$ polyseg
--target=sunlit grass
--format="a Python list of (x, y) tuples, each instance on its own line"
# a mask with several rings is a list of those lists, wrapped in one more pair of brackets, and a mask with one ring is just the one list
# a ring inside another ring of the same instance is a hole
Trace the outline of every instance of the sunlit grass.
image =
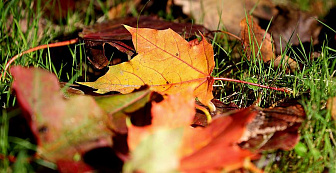
[[(265, 168), (265, 172), (321, 172), (325, 171), (336, 172), (336, 155), (335, 150), (336, 144), (335, 140), (336, 136), (335, 120), (331, 118), (330, 111), (326, 106), (328, 98), (335, 97), (336, 87), (334, 76), (336, 63), (335, 59), (336, 51), (328, 46), (328, 42), (324, 42), (317, 58), (312, 56), (313, 49), (307, 50), (303, 48), (302, 42), (298, 48), (293, 48), (288, 45), (286, 49), (282, 54), (283, 59), (286, 54), (293, 59), (303, 65), (294, 71), (288, 71), (287, 66), (275, 68), (272, 62), (267, 64), (260, 60), (260, 55), (252, 53), (251, 55), (241, 54), (240, 59), (233, 60), (231, 52), (233, 48), (229, 48), (216, 58), (216, 69), (213, 74), (215, 76), (225, 75), (227, 77), (262, 84), (264, 85), (291, 88), (292, 93), (288, 94), (261, 88), (249, 86), (243, 84), (217, 81), (215, 85), (215, 90), (218, 98), (227, 103), (232, 102), (236, 103), (240, 107), (245, 107), (256, 103), (262, 107), (267, 107), (287, 99), (298, 99), (303, 106), (307, 116), (305, 121), (300, 129), (301, 138), (299, 144), (291, 151), (277, 151), (265, 153), (262, 162), (266, 160), (270, 162)], [(225, 42), (217, 42), (218, 53), (224, 46)], [(254, 42), (250, 42), (250, 47), (253, 47)], [(256, 102), (259, 97), (261, 102)], [(250, 55), (250, 60), (246, 57)]]
[[(87, 23), (93, 22), (88, 19), (95, 19), (92, 15), (93, 9), (88, 8), (88, 13), (82, 14), (77, 11), (68, 13), (67, 17), (56, 24), (45, 15), (42, 9), (41, 0), (12, 0), (10, 1), (0, 1), (0, 54), (0, 66), (1, 74), (8, 60), (15, 55), (34, 47), (45, 44), (49, 44), (56, 41), (55, 39), (60, 36), (72, 33), (78, 28), (78, 23), (84, 22), (79, 16), (85, 16)], [(12, 79), (11, 75), (7, 71), (7, 75), (0, 83), (1, 104), (2, 110), (0, 116), (0, 172), (34, 172), (35, 166), (30, 165), (33, 164), (55, 169), (55, 165), (41, 160), (31, 160), (31, 154), (27, 154), (36, 148), (29, 140), (8, 136), (9, 123), (10, 119), (18, 115), (18, 111), (12, 109), (12, 107), (17, 105), (15, 96), (12, 93), (11, 87)], [(55, 74), (61, 80), (72, 83), (79, 77), (85, 75), (82, 65), (86, 62), (85, 55), (83, 48), (83, 44), (76, 44), (73, 49), (69, 47), (69, 51), (72, 56), (72, 64), (61, 63), (58, 67), (53, 63), (52, 56), (49, 49), (41, 50), (24, 55), (16, 60), (11, 66), (18, 65), (28, 67), (36, 67), (45, 69)], [(71, 70), (65, 70), (65, 65), (71, 66)], [(11, 159), (15, 156), (15, 162)], [(90, 6), (92, 7), (93, 0)]]

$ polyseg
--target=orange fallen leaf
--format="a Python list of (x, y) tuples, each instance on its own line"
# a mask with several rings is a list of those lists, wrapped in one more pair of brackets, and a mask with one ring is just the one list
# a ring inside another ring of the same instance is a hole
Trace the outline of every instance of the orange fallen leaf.
[(273, 48), (274, 48), (273, 43), (269, 34), (264, 30), (255, 22), (251, 16), (247, 16), (249, 17), (245, 18), (240, 22), (241, 30), (242, 43), (249, 59), (250, 59), (251, 55), (253, 57), (258, 57), (264, 61), (265, 62), (270, 61), (270, 60), (275, 58), (275, 54)]
[(244, 160), (249, 157), (253, 157), (254, 153), (243, 149), (238, 146), (238, 142), (245, 131), (248, 123), (252, 121), (257, 114), (257, 112), (252, 110), (252, 108), (247, 108), (238, 111), (229, 116), (224, 116), (214, 120), (210, 125), (205, 128), (186, 129), (182, 143), (181, 152), (182, 158), (180, 162), (180, 169), (184, 172), (203, 172), (209, 170), (220, 168), (224, 168), (228, 171), (240, 168), (244, 166)]
[(98, 89), (96, 93), (105, 93), (111, 91), (118, 91), (122, 93), (129, 93), (145, 84), (149, 85), (152, 90), (168, 94), (173, 94), (185, 91), (189, 87), (193, 89), (193, 93), (203, 104), (208, 105), (213, 97), (212, 90), (212, 86), (214, 81), (211, 75), (215, 64), (213, 56), (214, 56), (212, 47), (203, 36), (201, 41), (195, 40), (188, 42), (182, 37), (171, 29), (161, 30), (142, 28), (135, 28), (124, 26), (132, 35), (132, 41), (137, 50), (138, 54), (132, 60), (114, 66), (110, 66), (107, 73), (94, 82), (77, 82), (81, 84)]
[[(170, 95), (160, 103), (154, 103), (152, 109), (152, 124), (144, 127), (139, 127), (132, 125), (129, 126), (128, 143), (131, 153), (131, 158), (126, 165), (127, 171), (141, 171), (146, 172), (152, 170), (158, 170), (155, 164), (162, 165), (163, 160), (157, 158), (172, 158), (172, 160), (164, 160), (164, 162), (168, 162), (172, 165), (164, 168), (170, 170), (159, 170), (164, 172), (166, 171), (179, 170), (183, 172), (201, 172), (215, 170), (219, 168), (229, 170), (240, 168), (244, 166), (244, 160), (255, 155), (252, 152), (242, 149), (238, 146), (238, 142), (246, 128), (246, 126), (255, 116), (257, 112), (250, 108), (240, 110), (233, 113), (229, 116), (224, 116), (214, 120), (211, 124), (205, 128), (192, 128), (190, 125), (195, 114), (195, 103), (191, 92), (177, 95)], [(157, 142), (154, 148), (149, 146), (154, 142)], [(174, 164), (176, 160), (180, 161), (178, 165)], [(164, 136), (160, 136), (157, 134), (164, 134)], [(167, 150), (171, 152), (163, 152)]]
[(152, 121), (151, 126), (139, 127), (132, 125), (128, 127), (128, 141), (129, 147), (132, 152), (135, 148), (144, 136), (151, 133), (159, 128), (172, 128), (185, 127), (190, 125), (193, 120), (195, 113), (196, 113), (195, 108), (195, 102), (192, 96), (192, 90), (187, 91), (187, 92), (169, 96), (161, 102), (157, 103), (153, 102), (151, 111), (152, 117)]

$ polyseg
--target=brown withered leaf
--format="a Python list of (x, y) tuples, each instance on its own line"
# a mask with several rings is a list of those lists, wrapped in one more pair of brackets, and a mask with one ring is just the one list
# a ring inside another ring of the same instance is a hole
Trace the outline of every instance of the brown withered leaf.
[(249, 59), (252, 57), (256, 57), (261, 59), (265, 62), (269, 61), (275, 58), (275, 54), (273, 48), (273, 43), (269, 34), (258, 25), (254, 20), (252, 16), (248, 16), (248, 17), (243, 19), (240, 23), (241, 29), (241, 33), (242, 43), (245, 50)]
[[(108, 65), (109, 65), (109, 59), (111, 59), (111, 56), (118, 58), (122, 57), (121, 60), (110, 63), (113, 65), (125, 61), (129, 60), (131, 56), (135, 55), (135, 50), (131, 40), (132, 40), (132, 36), (123, 26), (122, 24), (137, 28), (148, 28), (161, 30), (170, 28), (181, 35), (186, 39), (194, 36), (200, 32), (204, 34), (209, 32), (206, 28), (202, 26), (189, 23), (180, 23), (168, 22), (160, 19), (156, 17), (145, 16), (141, 16), (139, 19), (135, 17), (122, 18), (97, 24), (83, 29), (83, 30), (79, 35), (84, 41), (89, 56), (88, 58), (95, 68), (102, 69)], [(116, 49), (119, 51), (114, 51)], [(124, 53), (128, 55), (122, 54)]]
[(287, 71), (289, 71), (289, 70), (293, 72), (297, 70), (298, 66), (298, 63), (291, 58), (286, 55), (282, 58), (282, 56), (280, 55), (276, 58), (275, 57), (274, 63), (274, 67), (276, 68), (278, 67), (282, 68), (286, 68)]
[(245, 11), (248, 11), (252, 9), (257, 9), (259, 15), (265, 15), (262, 8), (269, 8), (267, 5), (273, 3), (268, 0), (224, 0), (226, 1), (220, 0), (174, 0), (174, 4), (182, 6), (183, 12), (188, 15), (190, 15), (195, 19), (196, 23), (202, 24), (206, 27), (212, 30), (223, 29), (224, 27), (228, 31), (234, 34), (238, 35), (240, 31), (239, 24), (240, 20), (245, 17)]
[(128, 1), (122, 2), (118, 4), (115, 4), (115, 6), (111, 7), (107, 14), (108, 18), (108, 19), (113, 20), (111, 19), (116, 19), (121, 17), (125, 17), (128, 13), (130, 13), (132, 9), (140, 3), (140, 0), (136, 0), (132, 1)]
[[(212, 99), (211, 101), (216, 108), (217, 109), (213, 112), (211, 112), (211, 116), (215, 118), (215, 117), (220, 116), (224, 113), (229, 111), (239, 109), (239, 107), (235, 104), (233, 103), (225, 104), (222, 102), (216, 99)], [(208, 125), (208, 121), (206, 116), (203, 111), (197, 110), (193, 121), (192, 126), (200, 126), (204, 127)], [(198, 101), (197, 100), (196, 104), (201, 106), (205, 106), (203, 104)]]
[[(295, 101), (288, 101), (280, 104), (274, 108), (266, 108), (254, 107), (253, 109), (258, 112), (258, 113), (254, 120), (247, 126), (247, 130), (240, 140), (240, 146), (246, 149), (259, 150), (259, 151), (280, 149), (287, 150), (293, 149), (300, 137), (298, 130), (301, 124), (305, 117), (305, 112), (302, 106)], [(229, 111), (239, 109), (239, 107), (233, 103), (225, 104), (218, 100), (213, 99), (212, 102), (216, 108), (216, 112), (213, 113), (213, 119), (224, 116), (228, 115)], [(200, 126), (204, 127), (208, 126), (205, 116), (201, 111), (197, 111), (194, 120), (192, 124), (194, 126)]]
[(257, 18), (260, 19), (270, 21), (276, 14), (277, 16), (278, 11), (276, 8), (276, 2), (275, 2), (268, 0), (245, 0), (246, 6), (250, 8), (254, 7), (253, 8), (252, 15)]
[[(314, 44), (318, 44), (318, 36), (321, 30), (321, 27), (316, 19), (317, 17), (305, 12), (288, 7), (278, 6), (277, 8), (279, 12), (275, 17), (270, 27), (269, 31), (273, 37), (276, 50), (276, 53), (279, 54), (284, 51), (287, 44), (298, 46), (300, 42), (299, 43), (299, 37), (302, 43), (310, 43), (312, 39)], [(281, 37), (281, 43), (279, 42)]]
[[(63, 18), (67, 17), (68, 13), (74, 10), (76, 6), (76, 1), (74, 0), (53, 0), (49, 1), (41, 1), (41, 5), (43, 8), (43, 12), (45, 16), (50, 16), (52, 19), (56, 21), (56, 20), (65, 19)], [(38, 1), (37, 0), (33, 0), (36, 2), (34, 3), (33, 4), (34, 8), (37, 8)]]
[(331, 113), (332, 116), (335, 121), (336, 121), (336, 97), (332, 97), (328, 99), (327, 104), (327, 108), (330, 109)]
[(305, 117), (305, 112), (302, 106), (298, 103), (294, 101), (293, 102), (289, 101), (290, 102), (282, 103), (278, 106), (274, 108), (268, 108), (264, 109), (258, 108), (259, 113), (253, 121), (248, 125), (247, 130), (245, 134), (241, 139), (241, 146), (244, 148), (256, 149), (261, 151), (266, 150), (272, 150), (279, 149), (288, 150), (293, 149), (296, 144), (299, 140), (300, 136), (298, 130)]

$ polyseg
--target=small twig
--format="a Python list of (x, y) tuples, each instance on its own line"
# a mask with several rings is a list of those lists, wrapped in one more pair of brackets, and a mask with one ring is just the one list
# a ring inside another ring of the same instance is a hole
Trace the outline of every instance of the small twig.
[(12, 57), (6, 64), (5, 68), (2, 73), (1, 72), (0, 79), (1, 77), (3, 81), (4, 80), (6, 75), (6, 72), (11, 64), (18, 58), (25, 54), (39, 50), (47, 48), (56, 47), (64, 46), (77, 43), (79, 39), (78, 38), (74, 38), (76, 39), (73, 39), (65, 41), (49, 44), (41, 45), (27, 50)]
[(212, 118), (208, 110), (204, 107), (196, 104), (195, 106), (197, 107), (195, 108), (203, 112), (205, 115), (207, 119), (207, 123), (210, 124), (212, 120)]
[(215, 31), (210, 31), (211, 33), (214, 32), (220, 32), (226, 34), (235, 38), (240, 41), (243, 40), (241, 38), (229, 32), (225, 31), (217, 30), (213, 30)]
[(287, 92), (285, 93), (290, 93), (291, 91), (291, 90), (284, 88), (280, 88), (267, 86), (259, 84), (248, 82), (240, 80), (227, 78), (212, 78), (215, 80), (229, 81), (232, 82), (242, 83), (250, 85), (255, 86), (262, 88), (270, 89), (278, 91)]

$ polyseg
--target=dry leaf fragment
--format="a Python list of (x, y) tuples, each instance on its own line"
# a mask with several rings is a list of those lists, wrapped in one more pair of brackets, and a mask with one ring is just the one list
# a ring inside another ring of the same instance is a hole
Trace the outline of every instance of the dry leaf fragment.
[(332, 116), (335, 121), (336, 121), (336, 97), (331, 97), (333, 98), (329, 98), (327, 102), (327, 108), (330, 109), (331, 113)]
[(295, 61), (291, 58), (286, 55), (282, 58), (282, 56), (280, 55), (276, 58), (275, 58), (274, 62), (274, 66), (275, 68), (279, 67), (281, 68), (283, 67), (290, 70), (290, 71), (295, 72), (297, 70), (298, 66), (297, 62)]
[(265, 62), (269, 61), (275, 58), (275, 54), (273, 48), (273, 43), (269, 34), (258, 25), (254, 20), (252, 16), (247, 16), (249, 17), (245, 18), (240, 22), (241, 30), (242, 43), (247, 54), (248, 58), (255, 57), (262, 59)]
[(203, 36), (201, 41), (194, 41), (188, 42), (178, 34), (171, 29), (161, 30), (142, 28), (135, 28), (124, 26), (132, 35), (133, 44), (137, 49), (138, 54), (132, 60), (114, 66), (110, 66), (107, 73), (94, 82), (78, 82), (78, 83), (98, 89), (97, 93), (105, 93), (111, 91), (118, 91), (122, 93), (129, 93), (138, 88), (144, 85), (149, 85), (152, 90), (168, 94), (172, 94), (186, 91), (190, 86), (194, 91), (194, 96), (198, 98), (204, 105), (209, 105), (212, 98), (212, 86), (214, 81), (211, 76), (214, 66), (213, 49)]

